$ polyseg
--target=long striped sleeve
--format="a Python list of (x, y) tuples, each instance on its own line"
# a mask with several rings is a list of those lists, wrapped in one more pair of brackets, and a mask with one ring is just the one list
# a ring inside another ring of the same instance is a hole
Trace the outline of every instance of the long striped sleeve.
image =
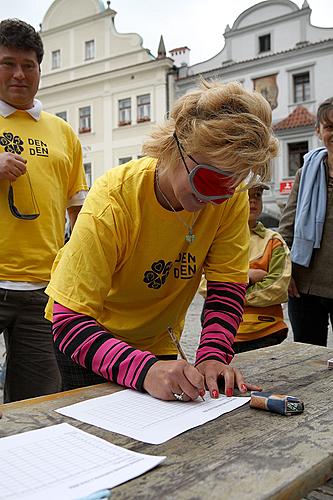
[(203, 326), (200, 343), (196, 355), (196, 365), (207, 360), (216, 360), (228, 365), (233, 357), (234, 352), (232, 346), (242, 317), (244, 306), (244, 299), (246, 291), (246, 284), (207, 281), (207, 296), (205, 302), (203, 317)]
[(126, 387), (142, 391), (144, 380), (148, 370), (158, 360), (151, 352), (137, 350), (124, 342), (117, 339), (104, 329), (92, 318), (75, 312), (55, 302), (53, 312), (53, 322), (52, 329), (55, 345), (60, 351), (74, 362), (92, 371), (105, 379)]

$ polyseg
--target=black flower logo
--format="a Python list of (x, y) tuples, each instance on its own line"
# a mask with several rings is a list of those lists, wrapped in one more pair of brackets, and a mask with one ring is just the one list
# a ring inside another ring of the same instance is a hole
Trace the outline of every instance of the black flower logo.
[(147, 283), (149, 288), (158, 289), (165, 283), (173, 263), (170, 261), (166, 263), (163, 259), (153, 263), (150, 270), (144, 273), (144, 282)]
[(21, 154), (24, 149), (23, 146), (23, 142), (19, 136), (15, 136), (10, 132), (4, 132), (3, 136), (0, 136), (0, 145), (3, 146), (5, 151), (8, 152), (16, 154)]

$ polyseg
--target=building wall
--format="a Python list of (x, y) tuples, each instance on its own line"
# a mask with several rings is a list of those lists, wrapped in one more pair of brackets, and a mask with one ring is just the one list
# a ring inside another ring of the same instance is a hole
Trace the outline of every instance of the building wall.
[[(92, 182), (107, 169), (118, 164), (120, 159), (135, 158), (141, 154), (142, 144), (154, 124), (163, 120), (167, 109), (167, 88), (173, 63), (169, 58), (155, 59), (142, 45), (142, 38), (136, 33), (122, 34), (117, 32), (114, 25), (115, 12), (97, 0), (80, 0), (80, 9), (74, 8), (72, 0), (55, 0), (46, 13), (43, 20), (41, 34), (44, 45), (45, 53), (42, 69), (41, 85), (38, 96), (43, 103), (44, 109), (52, 113), (66, 112), (68, 121), (78, 135), (83, 147), (84, 162), (90, 165)], [(137, 108), (137, 97), (150, 94), (150, 120), (138, 123)], [(131, 124), (119, 126), (119, 103), (121, 99), (131, 99)], [(80, 128), (79, 109), (90, 106), (90, 130)], [(92, 58), (86, 59), (86, 42), (94, 40), (94, 53)], [(52, 69), (52, 52), (60, 50), (60, 66)]]
[[(320, 28), (311, 25), (311, 10), (305, 1), (301, 9), (289, 0), (267, 0), (245, 10), (236, 20), (231, 29), (227, 26), (225, 34), (225, 45), (217, 55), (207, 61), (179, 70), (176, 85), (176, 96), (179, 97), (197, 85), (200, 76), (226, 83), (230, 81), (240, 81), (248, 90), (255, 88), (255, 80), (265, 77), (276, 78), (276, 85), (273, 90), (277, 93), (276, 103), (273, 107), (273, 124), (277, 123), (288, 116), (299, 105), (306, 107), (310, 113), (315, 114), (319, 103), (333, 94), (331, 82), (333, 77), (333, 28)], [(288, 195), (280, 193), (281, 182), (289, 177), (289, 166), (288, 145), (307, 141), (309, 150), (320, 145), (313, 126), (306, 126), (284, 131), (275, 132), (280, 141), (280, 155), (273, 163), (271, 189), (265, 196), (265, 210), (272, 215), (279, 216), (281, 207), (285, 204)], [(296, 103), (294, 97), (294, 76), (309, 72), (310, 84), (310, 96)], [(271, 49), (259, 54), (259, 36), (270, 34)]]

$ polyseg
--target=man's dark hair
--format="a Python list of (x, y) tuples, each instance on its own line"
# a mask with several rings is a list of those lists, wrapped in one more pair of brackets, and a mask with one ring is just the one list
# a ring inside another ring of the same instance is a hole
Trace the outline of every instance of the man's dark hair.
[(40, 35), (32, 26), (21, 20), (17, 19), (7, 19), (0, 22), (0, 46), (8, 48), (15, 48), (21, 50), (33, 50), (36, 54), (39, 65), (42, 61), (44, 53), (43, 44)]
[(330, 123), (330, 121), (328, 118), (328, 113), (333, 110), (333, 97), (331, 97), (322, 102), (319, 106), (317, 112), (316, 122), (316, 126), (319, 127), (320, 123)]

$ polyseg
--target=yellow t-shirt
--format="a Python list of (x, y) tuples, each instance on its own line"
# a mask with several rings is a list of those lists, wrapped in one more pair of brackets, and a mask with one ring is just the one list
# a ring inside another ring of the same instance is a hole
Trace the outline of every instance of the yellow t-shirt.
[[(47, 292), (54, 300), (74, 311), (91, 316), (118, 338), (137, 348), (148, 350), (158, 355), (167, 354), (175, 351), (165, 330), (170, 326), (179, 334), (188, 307), (198, 287), (203, 268), (207, 278), (214, 281), (247, 282), (249, 232), (248, 227), (248, 193), (241, 193), (219, 206), (208, 205), (196, 214), (184, 211), (174, 213), (163, 208), (157, 201), (154, 190), (154, 174), (157, 160), (150, 158), (143, 158), (111, 169), (95, 182), (80, 213), (70, 240), (64, 248), (52, 276)], [(193, 228), (196, 239), (190, 244), (184, 240), (188, 230), (179, 218), (190, 225), (194, 216), (196, 219)]]
[[(17, 153), (26, 159), (31, 184), (39, 208), (40, 216), (33, 220), (19, 220), (11, 214), (8, 203), (9, 180), (0, 180), (0, 280), (40, 282), (49, 281), (52, 264), (57, 253), (64, 243), (65, 210), (68, 200), (78, 191), (87, 189), (83, 167), (81, 146), (78, 139), (69, 125), (64, 120), (43, 111), (38, 122), (24, 111), (17, 111), (6, 118), (0, 116), (0, 153), (6, 152)], [(12, 184), (15, 205), (21, 213), (35, 213), (28, 176), (23, 174)]]

